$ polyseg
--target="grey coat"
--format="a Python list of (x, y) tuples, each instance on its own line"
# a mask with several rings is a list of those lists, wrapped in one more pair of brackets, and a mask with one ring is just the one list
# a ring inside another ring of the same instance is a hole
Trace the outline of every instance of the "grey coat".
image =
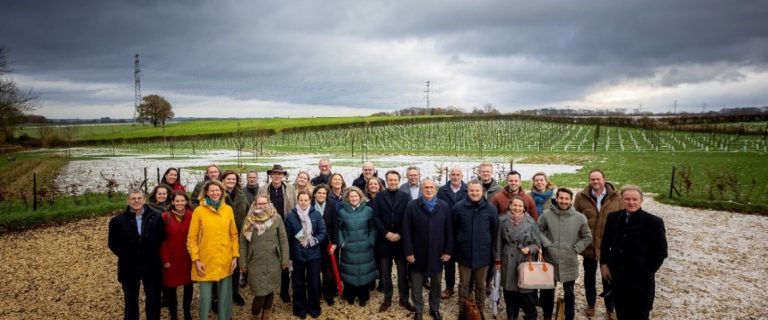
[(578, 212), (571, 206), (565, 210), (561, 210), (556, 203), (552, 203), (551, 207), (544, 211), (543, 215), (539, 217), (539, 229), (541, 233), (542, 246), (545, 253), (545, 260), (553, 265), (555, 269), (555, 280), (559, 282), (575, 281), (578, 277), (578, 254), (582, 252), (586, 247), (592, 243), (592, 235), (588, 226), (586, 217), (582, 214)]
[(535, 262), (538, 254), (538, 249), (541, 245), (540, 233), (537, 224), (532, 218), (526, 217), (519, 227), (514, 227), (509, 214), (502, 214), (500, 218), (499, 226), (496, 239), (496, 244), (494, 252), (495, 261), (501, 262), (501, 286), (507, 291), (516, 291), (524, 293), (531, 292), (532, 290), (518, 288), (518, 273), (517, 268), (520, 263), (528, 260), (526, 256), (519, 250), (524, 247), (528, 247), (530, 251), (531, 257)]
[[(282, 184), (284, 204), (283, 206), (284, 214), (283, 218), (287, 220), (287, 216), (291, 213), (291, 210), (295, 208), (296, 204), (296, 192), (294, 186), (283, 181)], [(257, 196), (265, 195), (268, 198), (270, 198), (269, 188), (270, 184), (260, 187)]]
[(247, 267), (248, 276), (248, 283), (254, 296), (265, 296), (277, 290), (280, 286), (281, 265), (289, 262), (289, 252), (287, 234), (283, 221), (276, 213), (273, 219), (273, 225), (259, 236), (254, 229), (251, 236), (251, 241), (247, 241), (242, 233), (239, 237), (239, 250), (240, 254), (239, 267)]

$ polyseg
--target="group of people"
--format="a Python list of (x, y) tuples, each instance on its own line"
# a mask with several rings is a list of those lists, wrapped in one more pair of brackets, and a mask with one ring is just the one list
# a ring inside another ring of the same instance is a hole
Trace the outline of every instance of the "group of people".
[(514, 170), (508, 173), (503, 187), (494, 179), (493, 164), (485, 161), (478, 166), (477, 178), (465, 183), (460, 167), (449, 168), (447, 183), (441, 186), (432, 178), (422, 178), (418, 166), (407, 167), (404, 184), (399, 171), (389, 170), (381, 178), (373, 163), (364, 163), (359, 177), (348, 187), (341, 174), (332, 172), (330, 160), (321, 158), (315, 178), (305, 171), (298, 173), (293, 184), (287, 182), (288, 172), (278, 163), (267, 171), (268, 183), (259, 187), (257, 171), (246, 172), (246, 185), (241, 185), (239, 173), (229, 170), (222, 173), (218, 165), (208, 165), (204, 178), (187, 197), (178, 169), (169, 168), (146, 202), (142, 191), (130, 190), (126, 210), (112, 219), (109, 226), (109, 247), (118, 258), (118, 280), (122, 285), (125, 302), (125, 319), (138, 319), (139, 283), (144, 285), (147, 319), (158, 319), (161, 306), (168, 306), (172, 320), (177, 318), (176, 288), (183, 285), (183, 318), (191, 320), (192, 283), (199, 283), (200, 319), (207, 319), (210, 311), (216, 312), (219, 319), (231, 319), (234, 304), (246, 305), (239, 288), (248, 286), (252, 292), (251, 312), (253, 319), (271, 319), (275, 295), (292, 306), (293, 315), (302, 319), (321, 316), (321, 298), (330, 307), (338, 297), (351, 304), (368, 305), (371, 290), (379, 289), (384, 295), (377, 311), (385, 312), (393, 306), (393, 265), (397, 271), (398, 306), (412, 313), (415, 320), (424, 318), (424, 288), (429, 289), (428, 314), (434, 319), (441, 320), (440, 301), (454, 296), (458, 268), (458, 310), (470, 298), (483, 310), (495, 271), (499, 273), (508, 320), (517, 318), (522, 308), (525, 319), (537, 319), (537, 304), (547, 320), (553, 316), (555, 289), (531, 290), (519, 287), (518, 266), (539, 256), (554, 266), (555, 281), (563, 287), (566, 320), (575, 318), (574, 284), (579, 275), (578, 255), (582, 255), (587, 316), (594, 316), (597, 297), (596, 280), (599, 265), (607, 317), (611, 319), (647, 319), (653, 304), (655, 286), (654, 275), (668, 254), (663, 220), (642, 210), (643, 193), (638, 186), (628, 185), (619, 190), (605, 180), (605, 175), (599, 168), (589, 172), (589, 186), (575, 194), (568, 188), (555, 188), (542, 171), (533, 175), (531, 191), (523, 191), (521, 174)]

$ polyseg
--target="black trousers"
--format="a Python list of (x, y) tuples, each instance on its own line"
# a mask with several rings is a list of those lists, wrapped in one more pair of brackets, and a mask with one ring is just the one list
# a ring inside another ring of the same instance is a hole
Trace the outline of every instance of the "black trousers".
[(144, 277), (136, 282), (126, 282), (122, 283), (122, 287), (124, 294), (124, 320), (139, 320), (139, 295), (140, 283), (143, 283), (143, 287), (146, 301), (145, 311), (147, 320), (160, 319), (160, 303), (161, 281), (160, 277)]
[[(596, 284), (596, 277), (598, 266), (598, 261), (590, 258), (585, 257), (583, 258), (584, 278), (585, 294), (588, 306), (595, 307), (597, 295)], [(615, 310), (613, 295), (609, 295), (604, 298), (604, 302), (607, 310)], [(606, 279), (601, 277), (602, 287), (603, 292), (607, 292), (611, 290)]]
[(308, 314), (313, 317), (319, 316), (321, 312), (320, 301), (320, 277), (321, 261), (319, 259), (304, 262), (293, 260), (293, 314), (300, 317)]
[(290, 274), (288, 269), (283, 269), (281, 273), (281, 280), (280, 297), (284, 299), (290, 298), (289, 292), (290, 280)]
[[(571, 281), (563, 283), (564, 294), (565, 320), (573, 320), (575, 315), (575, 300), (574, 287), (575, 281)], [(545, 318), (551, 318), (553, 313), (554, 303), (554, 297), (555, 289), (547, 289), (549, 290), (541, 289), (541, 305), (543, 312)]]
[[(168, 305), (171, 319), (173, 320), (177, 319), (177, 311), (178, 301), (175, 286), (174, 288), (164, 287), (163, 290), (163, 294), (166, 298)], [(193, 284), (183, 286), (183, 300), (182, 304), (183, 312), (185, 318), (191, 318), (191, 314), (190, 311), (193, 293)]]
[(369, 285), (357, 286), (352, 285), (345, 282), (344, 287), (343, 298), (351, 304), (353, 304), (356, 298), (359, 299), (360, 303), (367, 303), (370, 297), (370, 290)]
[(399, 257), (397, 258), (382, 258), (379, 260), (382, 268), (382, 280), (381, 284), (383, 293), (385, 299), (391, 299), (393, 295), (392, 267), (394, 262), (397, 269), (397, 278), (399, 299), (400, 301), (409, 302), (409, 283), (407, 273), (407, 263), (404, 257)]
[(504, 290), (503, 293), (506, 306), (507, 319), (517, 319), (520, 309), (522, 309), (524, 313), (524, 319), (529, 320), (535, 320), (537, 317), (537, 311), (535, 305), (536, 294), (535, 291), (527, 293), (522, 293), (518, 291), (510, 291)]

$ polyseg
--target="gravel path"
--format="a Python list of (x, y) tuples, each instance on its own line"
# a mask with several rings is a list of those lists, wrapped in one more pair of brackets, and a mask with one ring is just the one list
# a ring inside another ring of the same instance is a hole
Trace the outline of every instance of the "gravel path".
[[(768, 291), (763, 286), (768, 277), (768, 217), (675, 207), (657, 203), (649, 198), (643, 208), (665, 219), (670, 251), (670, 255), (657, 275), (657, 296), (653, 319), (768, 319)], [(3, 276), (3, 284), (0, 288), (0, 319), (117, 319), (122, 317), (122, 292), (116, 280), (116, 259), (106, 247), (108, 216), (75, 222), (65, 225), (0, 236), (0, 272)], [(323, 313), (320, 319), (409, 319), (411, 315), (396, 306), (386, 313), (376, 313), (382, 296), (375, 291), (367, 307), (351, 306), (341, 302), (330, 308), (323, 303)], [(456, 296), (450, 300), (444, 300), (441, 309), (446, 319), (456, 319)], [(290, 306), (277, 302), (276, 319), (290, 319)], [(577, 283), (577, 313), (582, 314), (585, 303), (580, 279)], [(248, 307), (236, 307), (235, 319), (249, 319)], [(603, 305), (599, 302), (597, 319), (604, 318)], [(198, 304), (195, 297), (193, 308)], [(167, 310), (162, 314), (167, 319)], [(587, 319), (579, 314), (578, 319)]]

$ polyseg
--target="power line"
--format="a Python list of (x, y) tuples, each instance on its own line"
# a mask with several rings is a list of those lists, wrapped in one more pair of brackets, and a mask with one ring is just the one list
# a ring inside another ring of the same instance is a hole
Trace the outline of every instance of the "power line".
[(429, 98), (430, 90), (430, 83), (429, 79), (426, 83), (426, 90), (423, 92), (425, 92), (426, 108), (429, 109), (430, 107), (430, 96)]
[(141, 95), (140, 74), (140, 69), (139, 54), (135, 54), (135, 69), (134, 73), (135, 83), (135, 97), (134, 106), (133, 123), (135, 126), (136, 118), (136, 113), (142, 97)]

